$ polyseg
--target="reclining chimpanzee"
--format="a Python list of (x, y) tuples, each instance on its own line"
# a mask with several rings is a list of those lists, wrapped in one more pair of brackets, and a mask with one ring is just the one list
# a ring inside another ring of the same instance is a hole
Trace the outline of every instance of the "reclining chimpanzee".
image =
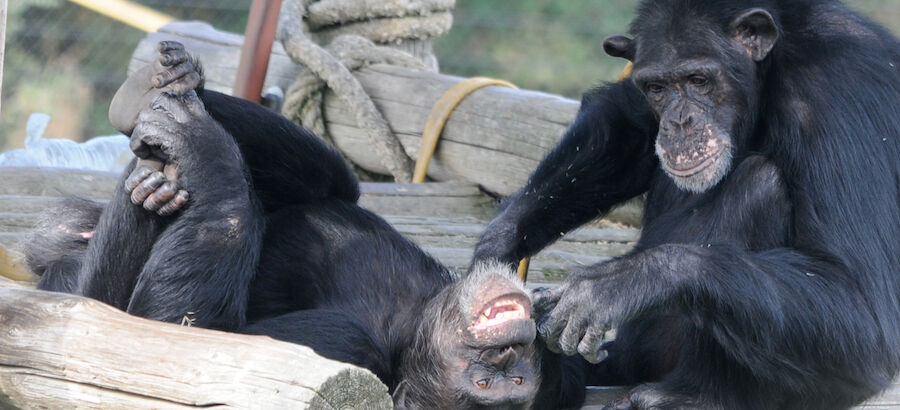
[(42, 276), (39, 288), (87, 295), (136, 315), (168, 322), (179, 322), (186, 317), (199, 326), (265, 335), (310, 346), (324, 356), (367, 367), (391, 387), (397, 408), (548, 408), (578, 406), (584, 397), (583, 362), (543, 353), (536, 343), (530, 300), (513, 275), (498, 266), (481, 265), (461, 280), (378, 217), (356, 205), (359, 193), (356, 179), (338, 153), (301, 128), (256, 104), (202, 89), (198, 67), (179, 43), (160, 43), (161, 60), (129, 77), (114, 100), (110, 117), (118, 128), (132, 136), (132, 148), (139, 157), (122, 178), (111, 201), (103, 207), (90, 201), (72, 200), (52, 213), (37, 229), (25, 249), (30, 268)]

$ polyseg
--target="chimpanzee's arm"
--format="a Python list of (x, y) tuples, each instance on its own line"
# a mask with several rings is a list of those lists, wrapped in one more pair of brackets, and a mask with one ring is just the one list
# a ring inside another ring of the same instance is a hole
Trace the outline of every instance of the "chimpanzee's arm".
[[(678, 245), (668, 244), (655, 247), (590, 267), (569, 277), (561, 287), (536, 294), (535, 311), (550, 309), (539, 321), (538, 329), (552, 350), (560, 349), (567, 354), (580, 353), (590, 360), (600, 360), (606, 355), (601, 349), (605, 331), (641, 313), (660, 307), (696, 312), (728, 355), (755, 374), (784, 378), (778, 384), (796, 386), (805, 380), (819, 380), (807, 372), (817, 368), (824, 374), (854, 374), (866, 369), (853, 367), (860, 363), (870, 363), (873, 357), (853, 357), (859, 353), (878, 354), (879, 339), (877, 333), (866, 333), (864, 329), (878, 328), (878, 323), (851, 283), (852, 273), (844, 266), (829, 258), (811, 256), (795, 249), (779, 248), (755, 253), (730, 245)], [(816, 350), (815, 357), (807, 354)]]
[(653, 137), (656, 133), (656, 123), (644, 97), (631, 81), (623, 81), (589, 92), (584, 96), (578, 116), (557, 147), (542, 161), (525, 186), (507, 200), (503, 209), (489, 225), (476, 248), (475, 260), (495, 259), (511, 264), (523, 257), (532, 255), (560, 237), (563, 233), (609, 211), (611, 207), (646, 191), (657, 160), (653, 150)]
[(310, 132), (298, 126), (282, 116), (256, 103), (209, 90), (199, 90), (199, 94), (209, 113), (235, 139), (250, 170), (255, 191), (267, 210), (271, 211), (288, 204), (304, 203), (327, 197), (334, 197), (355, 203), (359, 195), (358, 182), (347, 164), (338, 152)]

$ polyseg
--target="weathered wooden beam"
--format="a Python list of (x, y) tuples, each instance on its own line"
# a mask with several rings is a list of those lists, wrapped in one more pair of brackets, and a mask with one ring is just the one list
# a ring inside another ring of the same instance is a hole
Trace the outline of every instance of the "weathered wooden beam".
[(20, 288), (0, 287), (0, 327), (5, 335), (0, 340), (0, 408), (86, 409), (203, 408), (296, 408), (329, 409), (344, 408), (389, 409), (392, 403), (386, 387), (368, 370), (320, 357), (307, 347), (278, 341), (262, 336), (249, 336), (162, 323), (134, 317), (99, 302), (80, 297)]

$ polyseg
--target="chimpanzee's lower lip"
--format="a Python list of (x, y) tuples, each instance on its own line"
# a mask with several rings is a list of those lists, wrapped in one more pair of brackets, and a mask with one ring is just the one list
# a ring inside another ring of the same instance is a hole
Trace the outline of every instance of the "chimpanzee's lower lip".
[(695, 165), (680, 169), (673, 166), (666, 166), (666, 169), (673, 175), (681, 177), (690, 177), (704, 170), (716, 162), (716, 161), (720, 155), (720, 151), (716, 150)]

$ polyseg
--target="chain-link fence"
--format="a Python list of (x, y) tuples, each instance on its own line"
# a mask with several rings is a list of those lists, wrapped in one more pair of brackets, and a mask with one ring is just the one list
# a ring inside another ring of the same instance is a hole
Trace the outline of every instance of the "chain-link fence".
[[(2, 112), (0, 120), (0, 150), (22, 146), (27, 116), (33, 112), (45, 112), (54, 117), (46, 136), (81, 139), (114, 132), (106, 120), (106, 110), (113, 93), (123, 80), (131, 52), (145, 33), (65, 0), (11, 0), (7, 27), (7, 52), (4, 70)], [(465, 76), (484, 75), (507, 79), (524, 88), (541, 90), (576, 98), (586, 88), (612, 78), (622, 67), (622, 61), (604, 56), (601, 44), (605, 36), (624, 31), (638, 0), (457, 0), (453, 30), (435, 42), (442, 72)], [(242, 33), (251, 0), (134, 0), (139, 3), (182, 20), (203, 20), (222, 30)], [(900, 0), (850, 0), (850, 4), (900, 32)]]
[[(115, 91), (125, 78), (127, 66), (133, 50), (146, 33), (65, 0), (14, 0), (9, 2), (6, 57), (3, 84), (2, 118), (0, 122), (0, 147), (9, 148), (21, 146), (25, 133), (25, 122), (29, 114), (44, 111), (53, 117), (46, 136), (82, 139), (93, 136), (114, 133), (106, 118), (108, 104)], [(208, 21), (219, 29), (243, 32), (251, 0), (137, 0), (136, 2), (180, 19)]]

